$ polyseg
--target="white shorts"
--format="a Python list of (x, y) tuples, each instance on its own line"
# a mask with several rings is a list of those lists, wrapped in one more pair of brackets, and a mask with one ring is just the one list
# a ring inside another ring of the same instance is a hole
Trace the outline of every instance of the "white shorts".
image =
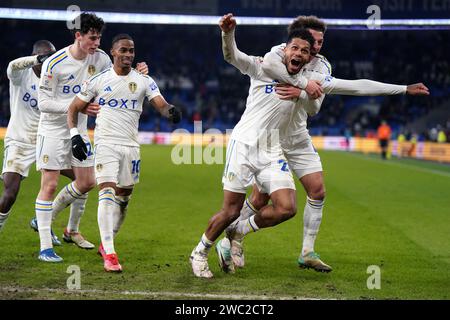
[(80, 161), (72, 156), (72, 150), (71, 139), (61, 139), (50, 137), (45, 137), (38, 134), (36, 148), (36, 164), (37, 170), (45, 169), (50, 170), (61, 170), (70, 169), (73, 167), (92, 167), (94, 163), (92, 148), (88, 135), (82, 136), (82, 137), (86, 144), (88, 151), (88, 156), (86, 160)]
[(323, 171), (320, 157), (313, 145), (311, 140), (309, 139), (299, 143), (290, 145), (288, 144), (283, 144), (283, 150), (288, 162), (291, 169), (299, 179), (308, 174), (319, 172)]
[(124, 188), (131, 187), (139, 182), (140, 164), (140, 148), (136, 147), (119, 145), (108, 145), (100, 144), (95, 146), (94, 152), (95, 156), (95, 173), (97, 184), (109, 182), (116, 183), (117, 187)]
[(295, 184), (292, 174), (289, 169), (288, 164), (281, 149), (269, 153), (234, 140), (230, 140), (227, 148), (226, 157), (226, 162), (222, 181), (224, 185), (224, 190), (239, 193), (246, 193), (246, 189), (254, 183), (255, 181), (261, 192), (270, 194), (281, 189), (291, 189), (295, 190)]
[(5, 146), (4, 153), (3, 165), (2, 174), (3, 179), (3, 174), (8, 172), (21, 174), (20, 175), (24, 178), (28, 176), (29, 170), (31, 166), (36, 160), (36, 148), (34, 144), (27, 144), (15, 141), (11, 141)]

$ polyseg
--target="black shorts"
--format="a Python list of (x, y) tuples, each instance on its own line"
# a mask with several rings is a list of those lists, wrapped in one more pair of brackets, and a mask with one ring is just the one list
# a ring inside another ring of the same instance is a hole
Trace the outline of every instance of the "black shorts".
[(381, 148), (386, 148), (388, 145), (389, 140), (387, 139), (380, 139), (379, 142)]

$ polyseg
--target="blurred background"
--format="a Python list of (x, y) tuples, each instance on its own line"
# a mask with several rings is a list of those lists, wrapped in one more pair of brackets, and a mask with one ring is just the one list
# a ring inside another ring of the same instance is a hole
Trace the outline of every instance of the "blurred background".
[[(364, 78), (396, 84), (426, 83), (432, 93), (430, 97), (395, 96), (391, 97), (365, 97), (327, 96), (319, 114), (309, 119), (310, 135), (319, 136), (376, 137), (376, 131), (382, 120), (386, 120), (392, 129), (392, 140), (402, 134), (407, 140), (414, 136), (419, 141), (447, 141), (450, 137), (450, 63), (450, 41), (449, 26), (437, 19), (450, 18), (450, 5), (448, 1), (409, 0), (359, 1), (334, 0), (298, 1), (265, 0), (215, 1), (180, 0), (154, 1), (129, 0), (125, 2), (95, 1), (1, 1), (1, 8), (16, 8), (65, 10), (70, 5), (76, 4), (83, 11), (218, 16), (232, 12), (238, 17), (287, 17), (279, 25), (239, 25), (236, 34), (238, 47), (247, 54), (263, 56), (273, 46), (285, 41), (287, 23), (296, 16), (313, 14), (325, 19), (366, 19), (371, 15), (365, 11), (372, 3), (380, 6), (382, 19), (425, 19), (434, 23), (425, 26), (421, 22), (409, 27), (405, 23), (370, 31), (366, 26), (348, 24), (342, 26), (330, 22), (321, 53), (331, 62), (334, 77), (348, 79)], [(146, 61), (150, 69), (149, 73), (156, 81), (167, 100), (183, 109), (184, 119), (176, 128), (194, 129), (193, 121), (203, 121), (203, 129), (216, 128), (223, 132), (234, 127), (244, 110), (250, 80), (222, 59), (220, 30), (217, 24), (107, 23), (100, 46), (108, 53), (112, 38), (116, 33), (127, 32), (135, 39), (137, 61)], [(37, 20), (10, 18), (0, 18), (1, 37), (0, 74), (0, 126), (6, 127), (9, 119), (9, 85), (5, 70), (9, 61), (18, 57), (31, 54), (32, 44), (38, 39), (48, 39), (59, 49), (74, 42), (65, 21)], [(175, 128), (148, 107), (141, 115), (140, 131), (171, 132)], [(95, 124), (91, 118), (90, 127)]]

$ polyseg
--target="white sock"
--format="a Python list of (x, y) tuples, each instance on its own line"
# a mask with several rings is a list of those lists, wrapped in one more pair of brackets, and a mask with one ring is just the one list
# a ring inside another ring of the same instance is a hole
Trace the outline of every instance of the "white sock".
[(324, 203), (324, 200), (314, 200), (307, 197), (307, 199), (304, 210), (304, 217), (303, 240), (302, 255), (305, 255), (306, 253), (314, 251), (314, 245), (321, 222)]
[(70, 232), (78, 232), (79, 230), (79, 226), (82, 215), (84, 214), (85, 208), (86, 203), (88, 198), (88, 194), (86, 193), (79, 198), (72, 202), (70, 210), (70, 214), (67, 229)]
[(118, 210), (120, 212), (120, 206), (117, 201), (115, 195), (115, 190), (110, 187), (100, 190), (99, 194), (98, 215), (98, 222), (101, 238), (102, 244), (106, 254), (110, 254), (115, 253), (114, 245), (113, 232), (113, 228), (114, 216)]
[(200, 241), (197, 246), (195, 250), (197, 252), (201, 254), (207, 256), (214, 242), (209, 240), (206, 236), (207, 235), (203, 234)]
[(0, 211), (0, 233), (3, 228), (8, 218), (11, 211), (11, 210), (6, 213), (1, 213)]
[(46, 249), (53, 248), (51, 236), (52, 211), (52, 201), (47, 201), (36, 199), (35, 208), (39, 234), (40, 240), (40, 249), (41, 251)]
[(248, 198), (247, 198), (240, 212), (239, 220), (243, 220), (248, 218), (258, 213), (258, 211), (253, 205)]
[[(245, 201), (243, 206), (240, 212), (240, 216), (227, 227), (226, 230), (227, 236), (232, 238), (232, 240), (236, 240), (240, 241), (237, 239), (235, 239), (235, 235), (234, 230), (236, 226), (239, 221), (247, 219), (252, 216), (258, 213), (258, 211), (253, 205), (248, 198)], [(243, 240), (242, 238), (241, 241)]]
[(60, 191), (56, 197), (53, 202), (53, 220), (55, 220), (60, 212), (70, 205), (71, 204), (77, 199), (83, 196), (83, 194), (76, 188), (75, 183), (76, 182), (72, 182), (64, 187)]
[(120, 211), (116, 211), (114, 212), (113, 223), (113, 229), (114, 237), (116, 236), (120, 229), (125, 219), (127, 213), (129, 200), (130, 200), (131, 196), (116, 196), (116, 199), (119, 201), (120, 205)]
[(259, 230), (259, 228), (256, 224), (254, 220), (256, 215), (252, 215), (252, 216), (244, 220), (239, 221), (236, 225), (235, 228), (235, 240), (240, 240), (242, 241), (245, 235), (251, 232), (255, 232)]

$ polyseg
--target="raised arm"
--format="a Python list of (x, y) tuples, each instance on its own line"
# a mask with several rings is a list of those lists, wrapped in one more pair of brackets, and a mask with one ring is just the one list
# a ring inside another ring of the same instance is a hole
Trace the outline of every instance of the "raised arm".
[(7, 71), (7, 75), (8, 79), (12, 81), (16, 85), (20, 84), (21, 75), (22, 71), (44, 62), (51, 54), (45, 55), (35, 55), (18, 58), (12, 61), (8, 64)]
[(222, 31), (222, 49), (224, 58), (227, 62), (231, 64), (240, 70), (244, 74), (253, 75), (256, 73), (255, 66), (255, 60), (251, 57), (244, 53), (240, 51), (237, 47), (235, 39), (235, 33), (236, 21), (232, 14), (227, 14), (222, 17), (219, 22), (219, 25)]

